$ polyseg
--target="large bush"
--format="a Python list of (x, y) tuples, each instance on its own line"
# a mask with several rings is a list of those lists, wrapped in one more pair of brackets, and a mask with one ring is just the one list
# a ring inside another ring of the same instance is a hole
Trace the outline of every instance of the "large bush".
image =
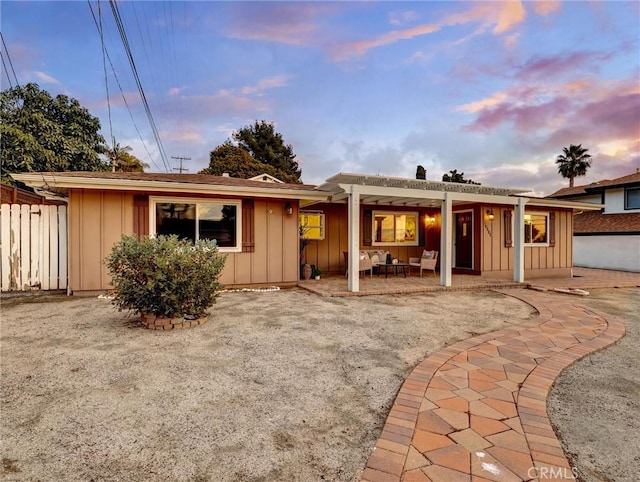
[(182, 240), (175, 236), (160, 236), (153, 238), (146, 237), (138, 240), (136, 236), (126, 236), (113, 246), (111, 253), (106, 260), (115, 290), (114, 304), (121, 310), (125, 309), (134, 310), (142, 314), (152, 313), (157, 316), (172, 317), (186, 316), (191, 317), (203, 315), (207, 309), (214, 304), (222, 286), (217, 280), (224, 266), (226, 256), (218, 252), (214, 241), (198, 241), (194, 244), (190, 241)]

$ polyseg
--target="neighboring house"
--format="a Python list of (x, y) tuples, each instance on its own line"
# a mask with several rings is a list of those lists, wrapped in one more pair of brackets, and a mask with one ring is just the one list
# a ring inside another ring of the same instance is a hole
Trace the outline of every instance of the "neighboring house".
[(611, 180), (603, 180), (587, 185), (561, 189), (547, 198), (605, 204), (604, 210), (576, 212), (574, 224), (574, 265), (579, 266), (640, 272), (640, 170), (635, 173)]
[(69, 284), (73, 292), (109, 289), (109, 276), (103, 261), (116, 241), (126, 234), (149, 235), (173, 233), (193, 239), (203, 237), (216, 239), (220, 250), (229, 254), (220, 281), (226, 285), (293, 283), (300, 277), (299, 226), (304, 225), (304, 236), (312, 240), (305, 250), (306, 261), (328, 272), (345, 273), (344, 251), (349, 251), (348, 290), (359, 291), (359, 250), (381, 249), (402, 260), (422, 255), (423, 250), (438, 250), (441, 285), (451, 286), (451, 273), (459, 272), (520, 281), (542, 276), (571, 276), (573, 263), (571, 235), (575, 210), (599, 210), (601, 205), (520, 196), (523, 191), (477, 185), (343, 173), (331, 177), (321, 186), (256, 181), (229, 177), (189, 174), (67, 172), (14, 174), (15, 178), (34, 188), (45, 187), (69, 198)]

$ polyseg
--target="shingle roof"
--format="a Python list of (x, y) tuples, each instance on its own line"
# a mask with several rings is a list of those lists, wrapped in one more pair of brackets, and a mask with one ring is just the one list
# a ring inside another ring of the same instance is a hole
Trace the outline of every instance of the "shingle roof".
[[(217, 176), (202, 174), (153, 173), (105, 172), (95, 172), (76, 171), (72, 172), (62, 172), (58, 174), (67, 178), (71, 177), (89, 179), (105, 179), (139, 181), (151, 181), (183, 183), (200, 184), (262, 188), (267, 187), (271, 189), (284, 189), (289, 190), (294, 189), (307, 190), (314, 189), (315, 185), (288, 183), (266, 183), (262, 181), (251, 180), (225, 176)], [(51, 175), (55, 177), (57, 173), (41, 173)]]
[(603, 234), (612, 233), (633, 233), (640, 234), (640, 213), (604, 214), (597, 211), (585, 211), (574, 216), (574, 234), (592, 234), (599, 233)]
[(553, 198), (559, 198), (585, 195), (590, 193), (599, 192), (608, 187), (614, 187), (623, 186), (636, 183), (640, 184), (640, 171), (614, 179), (610, 180), (607, 179), (594, 182), (587, 185), (563, 188), (546, 197)]

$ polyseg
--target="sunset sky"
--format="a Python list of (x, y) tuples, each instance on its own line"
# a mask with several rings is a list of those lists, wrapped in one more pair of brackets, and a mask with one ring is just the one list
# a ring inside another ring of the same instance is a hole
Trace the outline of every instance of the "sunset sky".
[[(633, 173), (640, 165), (640, 3), (636, 1), (551, 1), (525, 2), (240, 2), (117, 2), (139, 77), (170, 165), (166, 167), (159, 154), (109, 2), (1, 2), (2, 57), (16, 72), (2, 70), (1, 87), (35, 82), (55, 96), (61, 93), (75, 98), (101, 121), (103, 136), (133, 147), (133, 154), (152, 166), (148, 171), (165, 172), (179, 165), (171, 156), (191, 157), (183, 165), (193, 174), (208, 165), (209, 152), (227, 139), (232, 131), (261, 119), (273, 121), (286, 142), (292, 144), (306, 183), (318, 184), (339, 171), (415, 178), (417, 164), (425, 166), (428, 179), (438, 180), (452, 168), (485, 185), (531, 189), (535, 195), (549, 194), (569, 183), (558, 175), (554, 161), (565, 145), (581, 143), (595, 157), (592, 169), (576, 185)], [(101, 38), (90, 8), (104, 32), (104, 47), (116, 71), (122, 93), (107, 58), (106, 83)]]

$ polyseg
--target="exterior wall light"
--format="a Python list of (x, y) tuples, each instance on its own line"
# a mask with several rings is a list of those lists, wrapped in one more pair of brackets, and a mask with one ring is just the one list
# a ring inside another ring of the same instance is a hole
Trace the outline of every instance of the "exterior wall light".
[(293, 208), (290, 202), (286, 200), (285, 205), (285, 211), (287, 215), (292, 215), (293, 213)]
[(491, 221), (493, 221), (495, 216), (494, 215), (493, 209), (488, 209), (487, 212), (487, 218)]

